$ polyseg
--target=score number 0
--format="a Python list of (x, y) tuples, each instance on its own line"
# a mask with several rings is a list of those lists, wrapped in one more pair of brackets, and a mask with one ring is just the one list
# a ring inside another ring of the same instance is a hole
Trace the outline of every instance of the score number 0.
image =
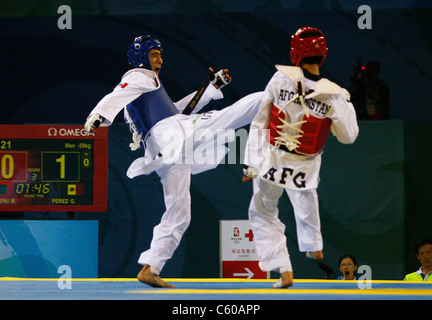
[(14, 159), (11, 154), (6, 154), (2, 156), (1, 161), (1, 174), (3, 179), (10, 179), (13, 177), (14, 173)]
[[(27, 152), (23, 151), (0, 151), (0, 181), (20, 181), (22, 182), (27, 181)], [(23, 170), (15, 170), (18, 168)]]

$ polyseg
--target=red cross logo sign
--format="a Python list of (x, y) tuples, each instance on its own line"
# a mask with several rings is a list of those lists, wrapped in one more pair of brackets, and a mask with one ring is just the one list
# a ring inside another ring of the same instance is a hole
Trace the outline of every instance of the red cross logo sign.
[(246, 236), (249, 240), (249, 242), (252, 242), (254, 237), (253, 231), (250, 229), (249, 229), (248, 233), (245, 234), (245, 238)]

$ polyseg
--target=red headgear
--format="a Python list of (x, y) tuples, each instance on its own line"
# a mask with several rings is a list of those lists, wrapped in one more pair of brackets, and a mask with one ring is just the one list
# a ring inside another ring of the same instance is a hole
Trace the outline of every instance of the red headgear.
[(325, 37), (321, 30), (311, 27), (303, 27), (298, 29), (294, 35), (292, 35), (290, 54), (291, 56), (291, 60), (295, 65), (299, 67), (303, 59), (307, 57), (321, 56), (322, 58), (319, 64), (321, 67), (327, 55), (328, 51)]

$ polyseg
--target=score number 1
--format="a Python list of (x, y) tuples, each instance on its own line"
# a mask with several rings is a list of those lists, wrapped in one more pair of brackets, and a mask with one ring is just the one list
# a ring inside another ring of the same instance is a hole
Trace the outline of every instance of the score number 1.
[(42, 181), (51, 182), (59, 181), (70, 182), (78, 182), (80, 175), (80, 152), (42, 152)]
[(60, 177), (61, 179), (65, 179), (65, 154), (63, 154), (58, 158), (57, 157), (56, 162), (59, 162), (60, 164)]

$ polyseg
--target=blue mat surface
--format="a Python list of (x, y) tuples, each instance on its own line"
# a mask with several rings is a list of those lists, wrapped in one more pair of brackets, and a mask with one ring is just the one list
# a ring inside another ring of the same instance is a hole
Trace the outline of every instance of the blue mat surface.
[(163, 279), (177, 287), (175, 288), (152, 288), (139, 282), (135, 279), (125, 278), (71, 279), (69, 289), (57, 279), (40, 279), (0, 278), (0, 300), (219, 300), (357, 300), (432, 300), (432, 283), (393, 281), (371, 281), (368, 288), (361, 289), (367, 284), (360, 284), (356, 281), (316, 280), (303, 280), (297, 279), (293, 287), (286, 289), (275, 289), (271, 288), (275, 280), (212, 279)]

